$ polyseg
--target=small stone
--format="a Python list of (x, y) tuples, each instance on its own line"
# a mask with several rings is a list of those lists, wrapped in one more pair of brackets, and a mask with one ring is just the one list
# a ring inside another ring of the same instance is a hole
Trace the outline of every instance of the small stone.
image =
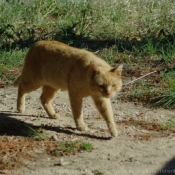
[(150, 161), (150, 165), (151, 164), (157, 165), (159, 163), (155, 161)]
[(85, 168), (83, 169), (81, 169), (81, 173), (83, 174), (87, 174), (88, 170)]
[(70, 162), (61, 162), (60, 164), (61, 166), (65, 166), (70, 165)]
[(55, 164), (55, 166), (66, 166), (71, 164), (71, 162), (67, 162), (63, 160), (65, 159), (61, 158), (58, 164)]
[(59, 140), (57, 136), (58, 135), (54, 135), (50, 138), (56, 141), (58, 141)]
[(164, 116), (162, 115), (158, 116), (161, 118), (164, 118)]

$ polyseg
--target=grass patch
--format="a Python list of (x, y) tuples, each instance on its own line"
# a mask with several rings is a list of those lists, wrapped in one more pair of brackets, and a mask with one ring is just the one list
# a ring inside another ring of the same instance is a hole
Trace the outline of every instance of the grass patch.
[(169, 118), (165, 123), (161, 123), (160, 126), (162, 129), (167, 130), (175, 130), (175, 118)]
[[(22, 1), (16, 1), (0, 2), (1, 17), (0, 18), (1, 25), (0, 30), (1, 45), (7, 45), (15, 47), (16, 46), (27, 47), (37, 40), (46, 39), (58, 39), (67, 40), (67, 42), (71, 42), (86, 39), (114, 40), (117, 46), (119, 42), (122, 48), (131, 48), (133, 44), (137, 47), (140, 43), (135, 41), (141, 41), (146, 44), (146, 49), (144, 45), (141, 48), (152, 54), (156, 51), (152, 46), (157, 46), (158, 42), (153, 42), (158, 36), (160, 39), (160, 31), (163, 29), (162, 35), (170, 37), (172, 39), (171, 35), (173, 35), (175, 25), (173, 17), (175, 14), (175, 2), (162, 0), (158, 2), (156, 1), (141, 1), (136, 3), (136, 0), (130, 0), (124, 3), (122, 0), (116, 1), (101, 0), (93, 1), (86, 1), (82, 0), (78, 1), (60, 0), (55, 1), (53, 0), (43, 1), (45, 0), (37, 1), (35, 0), (30, 2)], [(119, 40), (124, 40), (125, 42), (120, 43)], [(146, 38), (150, 38), (148, 42)]]
[(171, 108), (175, 106), (175, 92), (171, 92), (173, 93), (169, 92), (168, 93), (166, 92), (165, 91), (166, 95), (159, 96), (154, 99), (158, 99), (157, 102), (153, 105), (158, 106), (162, 106), (166, 108), (170, 108), (171, 106)]
[(99, 170), (97, 169), (93, 171), (94, 175), (104, 175), (105, 174), (103, 170)]
[(160, 95), (156, 98), (154, 99), (158, 99), (157, 100), (155, 104), (157, 106), (162, 106), (167, 108), (172, 107), (174, 107), (175, 105), (175, 72), (174, 70), (170, 70), (170, 72), (166, 73), (162, 73), (162, 78), (161, 83), (164, 88), (163, 87), (163, 91), (162, 95)]
[[(84, 142), (61, 142), (54, 145), (51, 144), (51, 147), (48, 148), (48, 153), (49, 153), (55, 156), (70, 155), (74, 155), (79, 152), (82, 151), (92, 152), (93, 149), (92, 144)], [(23, 130), (24, 134), (31, 138), (35, 140), (39, 140), (43, 141), (44, 140), (48, 140), (48, 142), (50, 138), (44, 133), (42, 128), (35, 129), (29, 126), (26, 126), (27, 129)]]
[(1, 82), (5, 84), (11, 84), (17, 76), (18, 75), (20, 74), (21, 68), (22, 67), (24, 58), (27, 51), (27, 49), (26, 49), (22, 51), (22, 50), (16, 48), (15, 50), (10, 51), (0, 50), (0, 85), (1, 83)]
[(43, 132), (42, 128), (37, 129), (31, 128), (33, 127), (26, 126), (27, 129), (23, 130), (23, 131), (25, 134), (26, 135), (30, 138), (34, 139), (35, 140), (46, 140), (50, 138), (45, 134)]
[(70, 155), (74, 155), (78, 152), (83, 151), (92, 152), (93, 149), (92, 144), (83, 142), (62, 142), (58, 145), (60, 146), (56, 148), (50, 148), (50, 150), (48, 150), (51, 154), (55, 156)]

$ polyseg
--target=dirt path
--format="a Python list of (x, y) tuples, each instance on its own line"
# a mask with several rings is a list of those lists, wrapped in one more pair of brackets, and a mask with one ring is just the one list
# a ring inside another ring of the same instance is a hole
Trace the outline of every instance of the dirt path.
[(127, 174), (140, 175), (142, 174), (151, 175), (160, 173), (165, 174), (175, 174), (175, 129), (163, 130), (160, 126), (161, 123), (165, 123), (170, 118), (175, 118), (175, 111), (173, 111), (162, 109), (153, 109), (135, 105), (131, 103), (123, 103), (112, 98), (112, 102), (115, 116), (115, 120), (119, 131), (119, 137), (111, 139), (105, 122), (98, 114), (90, 98), (85, 99), (83, 109), (85, 121), (90, 129), (88, 132), (80, 132), (75, 129), (75, 125), (72, 116), (68, 97), (66, 92), (61, 92), (54, 102), (55, 109), (60, 112), (61, 119), (53, 120), (49, 119), (43, 110), (39, 101), (40, 90), (28, 94), (26, 98), (26, 110), (25, 114), (20, 114), (16, 113), (16, 101), (17, 89), (11, 88), (7, 89), (0, 89), (0, 137), (4, 137), (4, 135), (18, 138), (19, 136), (23, 136), (19, 128), (14, 128), (17, 122), (18, 126), (27, 123), (33, 126), (41, 126), (44, 128), (44, 132), (56, 141), (82, 141), (90, 143), (93, 145), (93, 152), (82, 152), (75, 155), (59, 157), (54, 157), (43, 151), (42, 146), (37, 148), (32, 154), (37, 155), (35, 160), (24, 160), (24, 165), (10, 174), (33, 175), (41, 175), (45, 174), (50, 175), (98, 175), (102, 174), (117, 175), (129, 175)]

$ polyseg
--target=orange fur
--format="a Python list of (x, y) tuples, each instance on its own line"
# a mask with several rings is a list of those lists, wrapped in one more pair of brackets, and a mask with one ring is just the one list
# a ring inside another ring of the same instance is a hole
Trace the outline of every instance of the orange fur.
[(112, 67), (103, 60), (92, 53), (85, 50), (81, 49), (74, 48), (62, 43), (55, 41), (39, 41), (29, 50), (26, 56), (22, 73), (17, 79), (14, 83), (14, 87), (18, 87), (17, 110), (22, 113), (25, 109), (25, 94), (35, 90), (42, 86), (43, 90), (40, 99), (43, 106), (47, 113), (50, 118), (58, 118), (59, 114), (54, 112), (56, 111), (53, 108), (51, 103), (53, 99), (59, 90), (67, 90), (69, 94), (72, 110), (77, 129), (83, 131), (88, 129), (83, 120), (82, 110), (81, 112), (83, 98), (87, 96), (91, 96), (98, 110), (105, 120), (108, 126), (110, 132), (112, 136), (117, 136), (117, 132), (115, 124), (113, 118), (113, 114), (111, 105), (109, 96), (110, 97), (121, 90), (122, 86), (121, 74), (122, 70), (122, 65), (116, 67)]

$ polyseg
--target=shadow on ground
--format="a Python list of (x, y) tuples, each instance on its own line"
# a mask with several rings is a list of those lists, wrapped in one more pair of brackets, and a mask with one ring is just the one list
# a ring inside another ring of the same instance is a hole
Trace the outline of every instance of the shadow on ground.
[[(0, 135), (16, 136), (20, 136), (27, 137), (28, 135), (28, 130), (29, 132), (30, 128), (37, 129), (41, 128), (41, 127), (46, 130), (54, 131), (58, 133), (62, 133), (70, 135), (82, 136), (84, 137), (96, 139), (105, 140), (109, 140), (112, 138), (110, 137), (102, 137), (94, 135), (83, 133), (75, 133), (76, 128), (70, 127), (65, 127), (65, 128), (58, 126), (51, 126), (47, 125), (41, 126), (36, 126), (25, 122), (15, 118), (13, 117), (15, 116), (20, 116), (20, 114), (11, 113), (10, 111), (2, 111), (4, 112), (0, 112)], [(21, 119), (23, 116), (25, 115), (21, 115)], [(10, 116), (14, 116), (12, 117)], [(48, 120), (50, 120), (49, 118)]]
[(174, 158), (171, 160), (160, 170), (159, 171), (156, 175), (174, 175), (175, 173), (175, 158)]

